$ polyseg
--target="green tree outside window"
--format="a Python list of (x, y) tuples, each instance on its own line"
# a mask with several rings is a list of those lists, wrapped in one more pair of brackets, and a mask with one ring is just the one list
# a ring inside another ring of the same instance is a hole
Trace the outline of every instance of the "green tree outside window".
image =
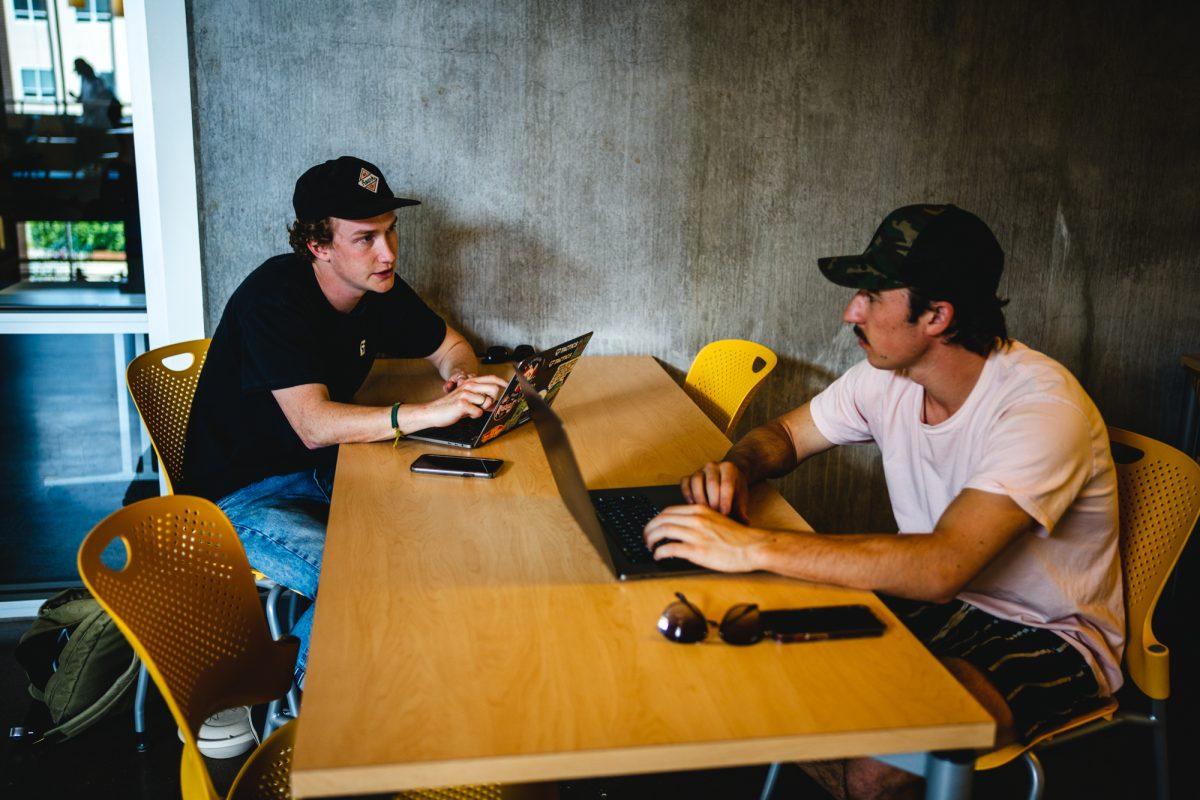
[(29, 223), (30, 243), (39, 250), (60, 251), (64, 254), (69, 250), (80, 255), (100, 251), (125, 252), (125, 238), (123, 222), (85, 221), (70, 223), (71, 243), (68, 249), (68, 223), (60, 221), (35, 221)]

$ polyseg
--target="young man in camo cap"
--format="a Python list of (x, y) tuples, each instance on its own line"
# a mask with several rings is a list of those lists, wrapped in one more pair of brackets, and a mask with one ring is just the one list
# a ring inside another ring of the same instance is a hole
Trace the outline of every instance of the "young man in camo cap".
[[(646, 526), (646, 540), (657, 558), (681, 557), (717, 571), (765, 570), (796, 578), (878, 591), (906, 624), (998, 720), (998, 744), (1027, 739), (1097, 703), (1120, 687), (1125, 624), (1119, 555), (1116, 483), (1105, 423), (1073, 375), (1052, 359), (1008, 338), (998, 289), (1005, 256), (987, 224), (955, 205), (913, 205), (887, 215), (863, 254), (819, 259), (819, 267), (828, 280), (856, 291), (843, 313), (866, 357), (809, 402), (746, 434), (719, 463), (708, 463), (681, 483), (690, 505), (667, 509)], [(890, 500), (901, 535), (882, 533), (828, 536), (810, 532), (767, 530), (743, 524), (748, 485), (787, 473), (807, 458), (834, 446), (873, 442), (880, 447)], [(804, 765), (834, 792), (854, 797), (895, 796), (913, 792), (916, 778), (868, 758), (855, 761)]]

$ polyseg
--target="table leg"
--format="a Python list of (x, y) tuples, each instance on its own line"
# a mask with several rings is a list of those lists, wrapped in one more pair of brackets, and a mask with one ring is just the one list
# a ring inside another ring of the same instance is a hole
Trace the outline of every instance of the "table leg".
[(972, 751), (946, 751), (929, 753), (925, 766), (926, 791), (925, 796), (926, 800), (966, 800), (970, 799), (976, 754)]
[(960, 751), (918, 752), (874, 756), (875, 760), (924, 778), (926, 782), (925, 800), (969, 800), (971, 791), (975, 760), (975, 752), (967, 750)]

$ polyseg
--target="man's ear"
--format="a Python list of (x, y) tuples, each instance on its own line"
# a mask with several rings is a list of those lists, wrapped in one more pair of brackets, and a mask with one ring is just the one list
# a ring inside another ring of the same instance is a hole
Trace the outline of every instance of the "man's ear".
[(932, 301), (930, 305), (930, 316), (925, 324), (927, 333), (932, 336), (942, 336), (954, 321), (955, 309), (949, 301)]
[(316, 260), (324, 262), (328, 261), (329, 251), (329, 245), (320, 243), (315, 240), (308, 240), (307, 247), (309, 251)]

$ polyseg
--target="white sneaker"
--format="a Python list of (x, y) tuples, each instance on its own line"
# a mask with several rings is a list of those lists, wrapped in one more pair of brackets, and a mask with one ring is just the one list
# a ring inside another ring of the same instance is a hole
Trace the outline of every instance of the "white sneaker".
[[(197, 736), (197, 744), (201, 754), (209, 758), (222, 759), (238, 756), (254, 748), (258, 742), (250, 722), (250, 707), (238, 707), (219, 712), (208, 718), (202, 725)], [(183, 733), (179, 730), (179, 740), (184, 741)]]

